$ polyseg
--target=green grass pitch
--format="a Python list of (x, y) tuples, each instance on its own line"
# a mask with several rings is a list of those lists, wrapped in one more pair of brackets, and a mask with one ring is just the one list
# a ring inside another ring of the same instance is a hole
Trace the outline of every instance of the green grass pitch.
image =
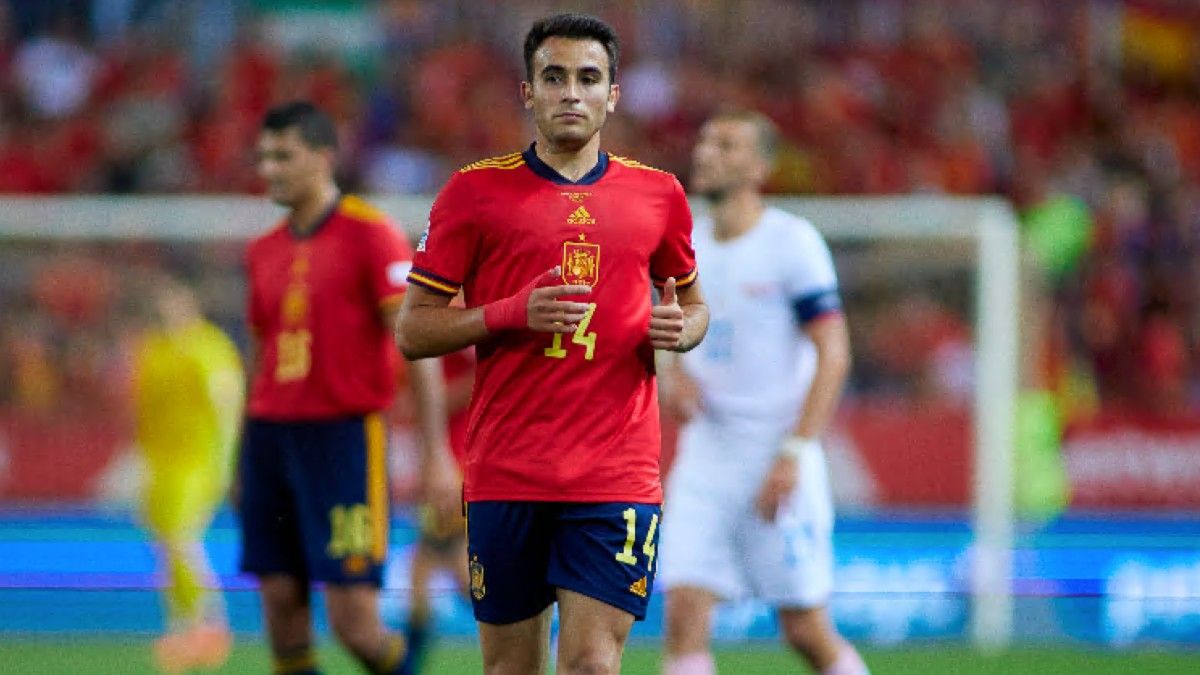
[[(1184, 651), (1159, 652), (1143, 651), (1121, 652), (1059, 648), (1025, 648), (987, 657), (960, 645), (907, 648), (865, 650), (864, 656), (874, 675), (973, 675), (1028, 674), (1107, 675), (1111, 674), (1166, 675), (1200, 673), (1200, 652), (1191, 653)], [(16, 675), (149, 675), (156, 672), (150, 662), (150, 639), (100, 640), (85, 638), (68, 640), (22, 639), (0, 638), (0, 673)], [(741, 675), (772, 675), (807, 672), (779, 648), (768, 645), (723, 647), (717, 652), (720, 672)], [(467, 643), (444, 643), (433, 649), (426, 671), (429, 675), (468, 675), (482, 672), (475, 646)], [(270, 673), (266, 649), (260, 644), (243, 641), (235, 650), (229, 663), (222, 670), (197, 672), (242, 673)], [(658, 675), (659, 654), (655, 645), (643, 643), (628, 648), (622, 672), (632, 675)], [(321, 651), (321, 664), (326, 675), (352, 675), (360, 672), (341, 650), (327, 644)]]

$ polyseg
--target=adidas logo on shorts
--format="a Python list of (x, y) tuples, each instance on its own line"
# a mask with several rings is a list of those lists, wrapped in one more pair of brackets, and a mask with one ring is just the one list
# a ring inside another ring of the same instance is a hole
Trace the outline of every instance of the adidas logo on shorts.
[(629, 586), (630, 592), (642, 598), (647, 597), (647, 591), (648, 582), (647, 577), (644, 576)]

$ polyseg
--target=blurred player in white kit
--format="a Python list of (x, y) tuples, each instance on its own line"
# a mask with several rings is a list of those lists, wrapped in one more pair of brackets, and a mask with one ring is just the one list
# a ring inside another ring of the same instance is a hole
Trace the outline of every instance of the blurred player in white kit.
[(710, 675), (716, 671), (710, 647), (711, 613), (716, 602), (751, 594), (775, 606), (785, 641), (821, 675), (862, 675), (869, 671), (854, 648), (837, 633), (826, 610), (832, 587), (832, 504), (825, 459), (819, 439), (836, 407), (850, 366), (849, 342), (831, 255), (822, 237), (808, 221), (764, 204), (760, 190), (772, 171), (777, 130), (767, 117), (752, 111), (728, 111), (705, 123), (693, 153), (692, 192), (709, 200), (710, 215), (696, 219), (693, 239), (712, 315), (707, 339), (695, 350), (674, 359), (662, 375), (664, 408), (683, 422), (677, 459), (667, 483), (660, 548), (660, 579), (667, 590), (665, 675)]

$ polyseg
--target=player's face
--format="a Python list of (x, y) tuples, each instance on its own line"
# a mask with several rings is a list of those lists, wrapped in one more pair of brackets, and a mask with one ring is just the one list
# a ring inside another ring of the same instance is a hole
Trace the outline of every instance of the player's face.
[(533, 82), (522, 82), (521, 89), (525, 107), (533, 111), (536, 127), (548, 143), (560, 150), (578, 149), (587, 144), (604, 124), (607, 114), (614, 110), (619, 94), (617, 85), (610, 83), (608, 75), (609, 63), (608, 55), (601, 43), (595, 40), (552, 37), (545, 40), (535, 52), (532, 59)]
[(319, 189), (323, 182), (330, 179), (332, 168), (332, 151), (327, 149), (315, 149), (303, 141), (297, 128), (291, 127), (279, 131), (265, 130), (261, 132), (257, 145), (257, 167), (259, 176), (264, 180), (268, 197), (279, 205), (294, 206)]
[(747, 189), (757, 189), (767, 177), (768, 167), (760, 149), (757, 131), (752, 123), (734, 119), (718, 119), (710, 121), (703, 126), (693, 152), (693, 168), (690, 185), (694, 191), (713, 199), (719, 199), (731, 193)]

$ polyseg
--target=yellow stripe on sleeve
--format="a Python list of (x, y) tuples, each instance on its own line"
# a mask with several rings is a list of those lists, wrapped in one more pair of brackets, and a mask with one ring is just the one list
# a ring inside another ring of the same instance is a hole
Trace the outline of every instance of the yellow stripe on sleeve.
[(459, 288), (445, 283), (422, 274), (416, 271), (411, 271), (408, 277), (411, 282), (415, 282), (430, 289), (440, 291), (451, 295), (458, 294)]
[(489, 168), (508, 170), (518, 168), (524, 164), (524, 158), (521, 152), (511, 153), (512, 154), (491, 158), (483, 159), (467, 165), (459, 169), (460, 173)]
[(694, 268), (691, 272), (681, 278), (676, 279), (676, 288), (682, 288), (690, 285), (696, 281), (698, 274), (698, 268)]
[[(688, 273), (681, 277), (676, 277), (676, 289), (684, 288), (694, 283), (698, 277), (698, 268), (694, 268)], [(665, 286), (666, 278), (651, 278), (655, 287), (660, 289)]]

